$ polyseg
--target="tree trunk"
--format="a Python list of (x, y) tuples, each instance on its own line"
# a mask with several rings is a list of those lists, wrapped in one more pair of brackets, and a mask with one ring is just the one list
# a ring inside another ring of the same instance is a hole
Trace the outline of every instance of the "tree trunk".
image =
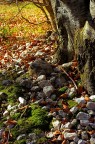
[(62, 63), (65, 62), (71, 61), (74, 57), (75, 54), (79, 64), (78, 66), (80, 73), (82, 82), (84, 86), (87, 90), (89, 94), (95, 94), (95, 50), (95, 29), (94, 25), (95, 13), (95, 4), (94, 0), (51, 0), (51, 2), (55, 17), (58, 31), (59, 36), (59, 40), (58, 49), (55, 55), (55, 61), (62, 62)]

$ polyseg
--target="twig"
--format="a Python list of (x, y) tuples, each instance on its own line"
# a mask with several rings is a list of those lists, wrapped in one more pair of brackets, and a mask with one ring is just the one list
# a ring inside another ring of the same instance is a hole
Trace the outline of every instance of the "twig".
[(59, 66), (59, 67), (68, 77), (72, 82), (73, 83), (76, 90), (78, 90), (78, 88), (75, 82), (69, 75), (62, 67), (63, 66)]

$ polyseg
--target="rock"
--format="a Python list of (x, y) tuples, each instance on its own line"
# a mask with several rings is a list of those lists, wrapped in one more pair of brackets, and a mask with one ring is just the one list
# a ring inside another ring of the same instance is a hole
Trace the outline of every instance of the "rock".
[(73, 99), (79, 104), (85, 104), (86, 102), (84, 98), (85, 97), (82, 97), (78, 98)]
[(38, 76), (39, 77), (35, 80), (38, 81), (46, 80), (46, 76), (45, 75), (42, 75)]
[(75, 133), (71, 133), (65, 132), (64, 134), (64, 138), (68, 140), (72, 140), (77, 137), (77, 133), (73, 132)]
[(72, 127), (73, 126), (76, 126), (77, 122), (77, 119), (73, 119), (71, 122)]
[(0, 130), (0, 138), (2, 138), (2, 133), (4, 132), (4, 128), (3, 128), (1, 129)]
[(17, 109), (17, 105), (11, 106), (12, 105), (8, 105), (7, 108), (7, 110), (10, 110), (8, 111), (12, 110)]
[(82, 140), (88, 140), (89, 139), (88, 135), (86, 131), (82, 131), (81, 136)]
[(66, 79), (62, 76), (61, 76), (55, 79), (55, 87), (63, 87), (65, 83), (67, 83)]
[(43, 56), (45, 53), (46, 52), (37, 51), (35, 55), (36, 57), (39, 56)]
[(36, 92), (40, 90), (39, 86), (33, 86), (31, 89), (31, 91)]
[(29, 90), (32, 86), (32, 84), (31, 80), (27, 79), (22, 79), (20, 82), (20, 86), (24, 87), (25, 88), (29, 88)]
[(45, 61), (41, 59), (36, 59), (35, 61), (30, 64), (30, 68), (38, 75), (44, 74), (45, 75), (51, 74), (53, 70), (51, 65)]
[(72, 96), (76, 95), (76, 89), (77, 88), (73, 87), (69, 89), (67, 93), (68, 93), (68, 97), (74, 97)]
[(0, 104), (3, 100), (7, 100), (8, 95), (6, 93), (2, 92), (0, 92)]
[(95, 110), (95, 102), (87, 102), (87, 103), (86, 107), (91, 110)]
[(95, 123), (89, 123), (90, 126), (94, 129), (95, 129)]
[(53, 132), (50, 132), (46, 134), (47, 139), (48, 138), (52, 138), (54, 136)]
[(52, 124), (55, 129), (59, 129), (60, 127), (60, 121), (56, 119), (53, 119), (52, 122)]
[(48, 97), (54, 92), (54, 88), (51, 84), (50, 86), (45, 86), (43, 89), (44, 94)]
[(25, 105), (26, 104), (26, 100), (24, 98), (20, 97), (18, 99), (21, 104)]
[(46, 97), (44, 93), (45, 92), (37, 92), (37, 99), (44, 98)]
[(76, 144), (76, 142), (70, 142), (70, 144)]
[(52, 94), (51, 97), (52, 100), (56, 100), (57, 97), (56, 94)]
[(78, 120), (88, 120), (91, 116), (88, 114), (83, 112), (79, 112), (76, 117)]
[(17, 139), (18, 140), (20, 140), (26, 137), (26, 135), (24, 134), (22, 134), (18, 136)]
[(11, 85), (13, 82), (10, 80), (3, 80), (2, 83), (2, 85), (7, 86)]
[(67, 122), (64, 126), (65, 129), (71, 129), (72, 128), (72, 124), (69, 122)]
[(93, 101), (94, 99), (95, 101), (95, 95), (91, 95), (89, 98)]
[(71, 108), (70, 111), (73, 115), (74, 114), (78, 111), (78, 107), (75, 106)]
[(87, 111), (89, 115), (95, 116), (95, 111), (91, 110), (89, 110)]
[(89, 124), (89, 120), (80, 120), (81, 127), (82, 126), (88, 126)]
[(62, 110), (60, 110), (57, 112), (59, 113), (57, 114), (63, 118), (65, 118), (67, 114)]
[(5, 110), (3, 114), (3, 116), (8, 116), (9, 115), (9, 111), (7, 110)]
[(76, 137), (73, 139), (76, 144), (78, 143), (79, 139), (80, 138)]
[(85, 141), (81, 139), (78, 141), (78, 144), (86, 144), (86, 141)]
[(36, 140), (38, 137), (39, 136), (34, 133), (29, 133), (28, 137), (32, 140)]
[(90, 138), (90, 144), (95, 144), (95, 138)]
[(50, 86), (51, 84), (52, 83), (48, 80), (43, 80), (39, 82), (38, 83), (40, 88), (42, 88), (46, 86)]

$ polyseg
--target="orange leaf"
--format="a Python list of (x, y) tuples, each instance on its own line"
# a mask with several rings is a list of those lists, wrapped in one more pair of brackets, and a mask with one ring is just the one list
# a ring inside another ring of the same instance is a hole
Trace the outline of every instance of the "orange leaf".
[(89, 135), (95, 134), (95, 130), (91, 130), (93, 131), (87, 131), (87, 133), (91, 134)]
[(85, 101), (87, 101), (87, 103), (90, 99), (87, 95), (84, 97)]
[(67, 105), (63, 104), (63, 109), (67, 111), (69, 110), (69, 107)]
[(52, 134), (56, 135), (60, 135), (62, 133), (58, 130), (57, 130)]

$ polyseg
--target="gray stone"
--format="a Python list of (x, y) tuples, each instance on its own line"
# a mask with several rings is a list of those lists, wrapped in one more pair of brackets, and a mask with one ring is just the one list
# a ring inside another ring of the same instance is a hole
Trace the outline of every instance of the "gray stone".
[(7, 86), (11, 85), (13, 82), (10, 80), (3, 80), (2, 83), (2, 85)]
[(71, 129), (72, 125), (70, 122), (67, 122), (64, 126), (65, 129)]
[(43, 89), (44, 94), (48, 97), (54, 92), (54, 88), (51, 84), (50, 86), (45, 86)]
[(86, 131), (82, 131), (81, 136), (83, 140), (88, 140), (89, 139), (88, 135)]
[(0, 104), (1, 102), (1, 101), (5, 100), (6, 102), (8, 95), (6, 93), (2, 92), (0, 92)]
[(18, 99), (21, 104), (24, 105), (26, 104), (26, 100), (24, 98), (20, 97)]
[(31, 92), (32, 91), (36, 92), (40, 90), (39, 86), (34, 86), (31, 88)]
[(51, 84), (52, 83), (48, 80), (43, 80), (37, 83), (40, 85), (38, 86), (42, 88), (46, 86), (50, 86)]
[(58, 113), (62, 118), (65, 118), (66, 117), (66, 113), (62, 110), (59, 110)]
[(91, 95), (89, 98), (93, 101), (94, 99), (95, 101), (95, 95)]
[(78, 141), (78, 144), (86, 144), (86, 141), (85, 141), (81, 139)]
[(91, 110), (86, 111), (91, 115), (95, 116), (95, 111)]
[(38, 75), (45, 74), (43, 75), (47, 74), (51, 74), (53, 70), (51, 65), (45, 61), (41, 59), (36, 59), (35, 61), (30, 64), (30, 68)]
[(55, 119), (53, 119), (52, 122), (53, 127), (58, 130), (60, 128), (60, 124), (61, 124), (59, 120)]
[(91, 116), (86, 113), (83, 112), (79, 112), (76, 117), (78, 120), (88, 120)]
[(74, 126), (77, 124), (77, 119), (73, 119), (71, 122), (71, 125)]
[(76, 144), (76, 142), (70, 142), (70, 144)]
[(45, 75), (42, 75), (38, 76), (39, 77), (35, 80), (38, 81), (46, 80), (46, 76)]
[(75, 98), (74, 100), (79, 104), (85, 104), (86, 102), (83, 96), (79, 98)]
[(90, 126), (94, 129), (95, 129), (95, 123), (89, 123)]
[(18, 140), (20, 140), (26, 137), (26, 135), (24, 134), (22, 134), (18, 136), (17, 139)]
[(73, 115), (74, 114), (78, 111), (78, 107), (75, 106), (71, 108), (70, 111)]
[(28, 137), (32, 140), (35, 140), (39, 137), (34, 133), (29, 133)]
[(81, 127), (82, 126), (88, 126), (89, 124), (89, 120), (80, 120)]
[(56, 94), (52, 94), (51, 97), (52, 100), (56, 100), (57, 97)]
[(32, 86), (32, 84), (31, 80), (27, 79), (22, 79), (20, 82), (20, 86), (21, 86), (25, 88), (31, 88)]
[(95, 110), (95, 102), (88, 102), (86, 106), (87, 108), (91, 110)]
[(90, 138), (90, 144), (95, 144), (95, 138)]
[(64, 134), (64, 138), (68, 140), (73, 140), (76, 136), (77, 138), (77, 133), (74, 132), (74, 133), (65, 132)]
[(52, 138), (54, 136), (53, 133), (54, 132), (50, 132), (46, 134), (47, 139), (48, 138)]

